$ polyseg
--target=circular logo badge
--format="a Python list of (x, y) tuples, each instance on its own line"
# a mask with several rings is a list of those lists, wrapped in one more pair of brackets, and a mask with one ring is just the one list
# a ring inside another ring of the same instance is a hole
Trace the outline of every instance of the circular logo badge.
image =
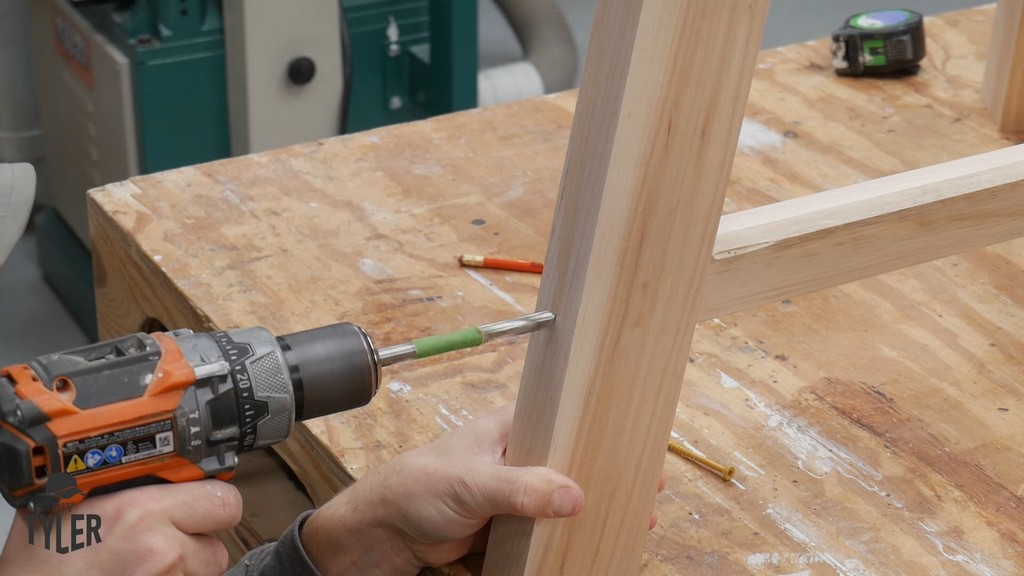
[(104, 461), (104, 453), (97, 449), (91, 449), (84, 455), (83, 459), (87, 467), (92, 468), (96, 468), (102, 465)]
[(118, 444), (112, 444), (106, 448), (103, 455), (107, 463), (116, 464), (120, 462), (124, 454), (124, 449)]

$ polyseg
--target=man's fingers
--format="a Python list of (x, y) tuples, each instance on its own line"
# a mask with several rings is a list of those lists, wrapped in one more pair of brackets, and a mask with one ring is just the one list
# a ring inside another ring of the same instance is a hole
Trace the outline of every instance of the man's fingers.
[(569, 478), (550, 469), (541, 467), (514, 467), (496, 466), (489, 469), (488, 477), (484, 481), (480, 495), (483, 515), (488, 516), (507, 514), (537, 518), (561, 518), (575, 516), (583, 506), (584, 498), (582, 489)]
[(242, 499), (237, 489), (232, 485), (216, 480), (209, 480), (137, 488), (137, 498), (148, 513), (157, 516), (166, 516), (177, 529), (187, 534), (202, 534), (232, 528), (240, 521), (242, 510)]
[(235, 486), (216, 480), (204, 480), (204, 481), (179, 484), (181, 488), (188, 487), (191, 494), (183, 494), (189, 504), (171, 513), (171, 520), (178, 529), (188, 534), (200, 534), (233, 528), (240, 521), (242, 512), (242, 497)]
[(221, 576), (228, 570), (229, 555), (225, 546), (218, 538), (208, 535), (194, 535), (187, 537), (187, 541), (183, 546), (182, 550), (185, 563), (185, 573), (189, 576)]

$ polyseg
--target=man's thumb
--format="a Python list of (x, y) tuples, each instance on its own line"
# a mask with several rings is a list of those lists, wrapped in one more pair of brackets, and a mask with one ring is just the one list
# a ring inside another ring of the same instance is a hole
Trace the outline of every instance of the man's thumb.
[(582, 489), (569, 478), (551, 469), (542, 467), (517, 467), (501, 466), (494, 468), (489, 482), (487, 504), (491, 509), (488, 515), (507, 514), (537, 518), (561, 518), (574, 516), (580, 511), (584, 503), (584, 495)]

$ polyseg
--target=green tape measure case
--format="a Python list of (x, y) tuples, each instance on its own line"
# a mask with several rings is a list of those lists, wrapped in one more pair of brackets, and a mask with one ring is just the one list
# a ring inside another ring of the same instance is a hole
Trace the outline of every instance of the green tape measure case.
[(897, 73), (915, 73), (919, 68), (918, 63), (925, 57), (925, 35), (922, 15), (913, 11), (901, 9), (866, 12), (850, 17), (840, 29), (833, 33), (832, 58), (836, 73), (843, 76), (856, 76)]

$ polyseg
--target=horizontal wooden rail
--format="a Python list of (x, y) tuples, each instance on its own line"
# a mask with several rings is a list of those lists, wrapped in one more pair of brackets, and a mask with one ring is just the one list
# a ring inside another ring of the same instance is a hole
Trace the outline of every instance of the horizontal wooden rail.
[(704, 286), (700, 317), (705, 320), (768, 303), (1017, 238), (1024, 237), (1024, 144), (723, 216), (721, 220), (714, 249), (714, 257)]

